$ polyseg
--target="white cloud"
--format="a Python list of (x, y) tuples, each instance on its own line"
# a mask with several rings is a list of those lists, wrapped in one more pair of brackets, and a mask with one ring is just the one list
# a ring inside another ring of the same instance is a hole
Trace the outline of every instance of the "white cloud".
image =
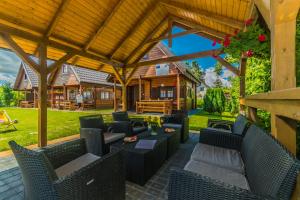
[(16, 76), (15, 76), (11, 74), (4, 73), (0, 73), (0, 85), (6, 82), (8, 82), (12, 84), (15, 82)]
[[(205, 77), (204, 75), (205, 82), (208, 86), (213, 87), (214, 87), (214, 84), (217, 79), (217, 75), (214, 71), (214, 67), (210, 67), (205, 70)], [(232, 76), (236, 76), (233, 73), (226, 69), (224, 69), (222, 74), (220, 78), (221, 81), (224, 87), (231, 87), (231, 84), (227, 79)]]

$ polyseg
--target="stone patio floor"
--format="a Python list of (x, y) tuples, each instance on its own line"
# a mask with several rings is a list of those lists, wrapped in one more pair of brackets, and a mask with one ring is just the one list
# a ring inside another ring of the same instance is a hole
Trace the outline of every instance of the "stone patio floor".
[[(126, 182), (126, 200), (163, 200), (167, 199), (168, 180), (169, 174), (169, 169), (172, 167), (176, 167), (183, 168), (186, 163), (187, 163), (192, 152), (193, 148), (198, 141), (199, 135), (191, 133), (189, 139), (185, 144), (181, 144), (179, 149), (174, 156), (173, 156), (167, 161), (165, 163), (155, 175), (147, 182), (145, 186), (140, 186), (130, 182)], [(24, 189), (21, 178), (20, 172), (14, 157), (10, 156), (11, 157), (0, 158), (0, 200), (24, 200)]]

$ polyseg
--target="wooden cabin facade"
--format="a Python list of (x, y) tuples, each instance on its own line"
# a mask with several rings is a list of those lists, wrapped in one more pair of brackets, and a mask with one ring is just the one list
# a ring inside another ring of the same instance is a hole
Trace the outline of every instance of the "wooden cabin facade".
[[(55, 72), (48, 76), (48, 106), (52, 108), (73, 110), (77, 108), (76, 99), (77, 94), (81, 91), (83, 99), (82, 107), (87, 109), (90, 108), (114, 108), (114, 101), (120, 102), (121, 90), (119, 89), (119, 85), (114, 85), (113, 83), (107, 82), (108, 74), (92, 70), (64, 64), (61, 68), (57, 69)], [(14, 89), (20, 91), (24, 91), (25, 95), (25, 99), (20, 102), (20, 107), (38, 107), (38, 76), (29, 66), (22, 62), (15, 82)], [(117, 96), (114, 95), (114, 90), (117, 90)]]
[[(162, 112), (166, 114), (171, 112), (173, 110), (190, 110), (196, 108), (197, 96), (197, 91), (196, 89), (200, 82), (188, 69), (185, 64), (178, 62), (176, 63), (171, 63), (149, 66), (142, 66), (137, 69), (132, 76), (132, 78), (127, 87), (127, 108), (130, 110), (135, 110), (139, 113), (148, 112)], [(155, 47), (146, 54), (142, 60), (152, 60), (171, 56), (175, 55), (162, 43), (158, 43)]]

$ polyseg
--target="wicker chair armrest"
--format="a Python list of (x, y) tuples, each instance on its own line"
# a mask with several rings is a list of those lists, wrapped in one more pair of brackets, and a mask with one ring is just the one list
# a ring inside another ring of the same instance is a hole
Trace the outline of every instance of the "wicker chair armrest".
[(94, 199), (125, 199), (125, 171), (124, 158), (121, 150), (115, 150), (111, 153), (106, 155), (92, 163), (73, 173), (68, 176), (63, 177), (54, 182), (53, 185), (55, 189), (58, 193), (59, 199), (73, 199), (77, 200)]
[(232, 121), (227, 120), (213, 119), (209, 119), (207, 125), (208, 127), (215, 128), (222, 128), (228, 130), (232, 130), (232, 129), (234, 122)]
[(80, 131), (80, 137), (85, 139), (87, 150), (87, 152), (94, 154), (98, 156), (103, 156), (105, 153), (105, 143), (103, 133), (105, 132), (101, 129), (93, 128), (81, 128)]
[(54, 168), (58, 168), (58, 167), (63, 165), (68, 162), (69, 162), (86, 153), (87, 153), (86, 145), (84, 139), (79, 139), (75, 140), (56, 145), (45, 147), (41, 149), (45, 154)]
[(172, 168), (170, 171), (169, 189), (168, 194), (168, 199), (177, 200), (196, 200), (201, 199), (206, 200), (215, 199), (213, 200), (240, 199), (273, 199), (268, 197), (259, 196), (249, 191), (214, 180), (208, 177), (202, 176), (202, 175), (180, 169), (176, 168)]
[(139, 126), (143, 126), (147, 127), (148, 125), (148, 123), (143, 120), (145, 119), (141, 118), (132, 118), (131, 116), (130, 120), (134, 128), (135, 127)]
[(113, 121), (115, 122), (111, 123), (110, 128), (109, 127), (110, 131), (110, 132), (115, 133), (125, 133), (126, 135), (130, 135), (133, 131), (132, 125), (130, 121)]
[(206, 129), (202, 129), (200, 132), (199, 142), (205, 144), (217, 146), (225, 148), (234, 149), (240, 151), (243, 138), (241, 136), (235, 135), (228, 131), (224, 130), (209, 128), (204, 128)]

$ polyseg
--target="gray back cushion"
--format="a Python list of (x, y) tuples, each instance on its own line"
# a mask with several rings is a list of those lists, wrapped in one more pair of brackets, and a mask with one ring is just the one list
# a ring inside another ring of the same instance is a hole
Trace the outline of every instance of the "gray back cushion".
[(233, 123), (233, 128), (232, 132), (235, 134), (240, 135), (244, 135), (246, 131), (249, 121), (248, 122), (247, 118), (242, 115), (239, 115), (236, 120), (234, 124)]
[(252, 192), (257, 193), (263, 195), (268, 195), (274, 197), (279, 197), (284, 199), (288, 197), (293, 189), (293, 184), (295, 181), (296, 177), (289, 177), (288, 180), (285, 178), (291, 174), (296, 174), (290, 170), (296, 170), (294, 167), (295, 163), (295, 159), (278, 143), (276, 142), (274, 138), (255, 125), (251, 125), (246, 134), (243, 141), (242, 146), (241, 152), (242, 156), (245, 166), (245, 170), (248, 181)]

